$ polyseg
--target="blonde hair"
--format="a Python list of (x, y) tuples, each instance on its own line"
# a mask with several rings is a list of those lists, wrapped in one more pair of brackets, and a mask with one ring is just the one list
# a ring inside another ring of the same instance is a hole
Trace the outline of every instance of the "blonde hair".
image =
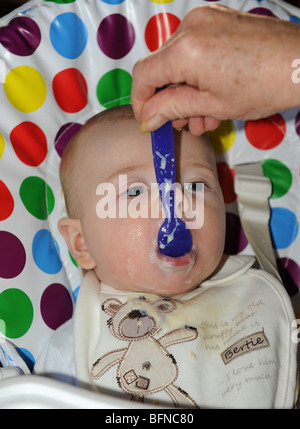
[[(131, 120), (134, 119), (134, 114), (131, 105), (121, 105), (102, 111), (91, 117), (71, 139), (63, 152), (61, 159), (59, 174), (66, 205), (66, 207), (69, 217), (78, 218), (80, 214), (80, 208), (78, 198), (76, 191), (76, 178), (82, 164), (82, 160), (87, 152), (86, 145), (93, 144), (90, 139), (86, 138), (86, 132), (95, 126), (100, 126), (104, 127), (111, 126), (121, 121)], [(99, 139), (101, 142), (101, 128), (97, 129), (97, 131), (100, 135)], [(84, 172), (84, 174), (88, 174), (88, 172)]]

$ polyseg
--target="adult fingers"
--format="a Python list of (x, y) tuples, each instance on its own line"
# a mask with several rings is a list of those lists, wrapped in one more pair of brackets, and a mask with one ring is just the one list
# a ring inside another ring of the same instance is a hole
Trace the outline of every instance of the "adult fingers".
[(187, 46), (188, 42), (180, 32), (174, 34), (161, 48), (146, 57), (139, 60), (134, 66), (132, 74), (133, 79), (131, 93), (131, 102), (137, 120), (141, 122), (143, 115), (144, 106), (154, 95), (157, 88), (165, 87), (170, 85), (175, 86), (178, 84), (191, 80), (190, 74), (195, 75), (191, 71), (192, 67), (188, 67), (189, 58), (182, 60), (188, 56), (189, 50)]
[(219, 126), (221, 121), (214, 118), (208, 117), (193, 117), (188, 120), (188, 125), (190, 133), (196, 136), (200, 136), (201, 135), (206, 131), (211, 131), (215, 129)]
[(172, 63), (167, 63), (166, 55), (161, 55), (161, 50), (159, 50), (138, 61), (135, 65), (132, 72), (133, 80), (131, 92), (131, 101), (134, 112), (138, 121), (141, 122), (141, 113), (145, 104), (155, 93), (156, 89), (172, 83), (170, 79), (168, 70), (173, 67)]
[[(159, 92), (149, 99), (144, 105), (140, 115), (141, 125), (141, 132), (151, 132), (169, 120), (175, 121), (185, 119), (198, 118), (197, 121), (192, 120), (192, 128), (198, 135), (199, 131), (195, 131), (200, 117), (210, 117), (211, 119), (207, 123), (208, 128), (215, 127), (215, 123), (211, 120), (215, 117), (214, 121), (221, 118), (217, 117), (216, 112), (218, 112), (217, 102), (213, 102), (213, 98), (205, 91), (201, 92), (197, 88), (186, 85), (180, 85), (182, 86), (171, 87)], [(203, 130), (205, 125), (203, 122), (202, 126)]]

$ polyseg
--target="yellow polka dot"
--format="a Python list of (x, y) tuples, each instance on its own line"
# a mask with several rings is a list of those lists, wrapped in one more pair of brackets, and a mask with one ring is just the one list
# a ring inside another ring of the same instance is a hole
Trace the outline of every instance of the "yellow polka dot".
[(40, 108), (43, 104), (46, 98), (47, 89), (45, 82), (41, 74), (35, 68), (28, 66), (20, 66), (13, 69), (7, 74), (4, 86), (7, 98), (14, 107), (20, 111), (26, 113), (32, 112)]
[(235, 127), (234, 122), (230, 120), (226, 120), (221, 122), (220, 126), (215, 130), (206, 132), (207, 135), (213, 146), (215, 153), (222, 154), (228, 151), (234, 143), (236, 138), (236, 131)]
[(0, 158), (2, 157), (4, 150), (5, 146), (5, 142), (3, 137), (0, 133)]
[(171, 2), (175, 0), (150, 0), (153, 2), (159, 4), (166, 4)]

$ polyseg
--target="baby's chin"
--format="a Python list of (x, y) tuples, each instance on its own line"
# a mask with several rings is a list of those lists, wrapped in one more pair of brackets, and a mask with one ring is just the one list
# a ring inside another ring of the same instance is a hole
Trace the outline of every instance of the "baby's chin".
[(140, 289), (140, 293), (156, 295), (161, 297), (168, 298), (176, 297), (187, 293), (192, 290), (193, 290), (197, 287), (199, 283), (194, 283), (191, 278), (181, 281), (177, 282), (174, 278), (174, 281), (168, 282), (163, 282), (163, 280), (155, 285), (145, 285)]
[(200, 282), (197, 278), (195, 265), (197, 260), (197, 252), (194, 248), (192, 251), (185, 255), (175, 258), (160, 254), (156, 251), (151, 252), (149, 260), (152, 267), (151, 271), (152, 277), (151, 285), (146, 283), (142, 288), (145, 293), (153, 293), (161, 296), (168, 297), (183, 294), (193, 289), (198, 286)]

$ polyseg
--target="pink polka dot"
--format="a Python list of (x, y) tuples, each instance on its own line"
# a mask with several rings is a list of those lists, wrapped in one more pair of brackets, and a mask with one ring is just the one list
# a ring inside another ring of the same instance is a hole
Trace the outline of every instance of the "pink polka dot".
[(23, 56), (28, 56), (33, 54), (38, 47), (41, 41), (41, 33), (39, 28), (35, 21), (27, 17), (23, 16), (21, 17), (17, 17), (11, 20), (7, 26), (0, 28), (0, 43), (10, 52), (16, 55)]
[(285, 137), (286, 129), (286, 124), (284, 118), (280, 114), (276, 114), (267, 118), (254, 121), (247, 121), (245, 125), (245, 133), (248, 140), (255, 148), (262, 150), (267, 150), (272, 149), (279, 145)]
[(135, 33), (134, 28), (130, 21), (127, 18), (120, 14), (111, 14), (102, 20), (98, 29), (97, 36), (98, 45), (104, 54), (113, 59), (118, 59), (122, 58), (128, 54), (132, 48), (134, 44), (135, 40)]
[(299, 111), (296, 116), (295, 121), (295, 129), (298, 136), (300, 137), (300, 111)]
[(31, 122), (22, 122), (14, 128), (11, 132), (10, 136), (11, 142), (16, 154), (21, 161), (25, 164), (31, 166), (37, 166), (41, 164), (44, 160), (47, 154), (47, 142), (46, 137), (44, 133), (39, 126)]
[(233, 213), (228, 212), (226, 215), (226, 229), (225, 248), (224, 250), (225, 254), (233, 255), (237, 254), (241, 252), (247, 247), (248, 241), (243, 230), (239, 217)]
[(160, 13), (151, 17), (146, 26), (145, 33), (145, 39), (148, 49), (152, 52), (161, 47), (166, 40), (175, 32), (180, 23), (180, 19), (176, 16), (170, 13), (164, 13)]
[(83, 109), (87, 105), (88, 93), (88, 89), (86, 81), (84, 77), (78, 69), (74, 68), (71, 68), (60, 71), (54, 78), (52, 84), (54, 96), (59, 107), (64, 111), (68, 113), (75, 113)]
[(75, 123), (68, 123), (63, 125), (59, 130), (56, 135), (55, 140), (55, 148), (60, 158), (66, 146), (71, 138), (79, 131), (82, 126), (81, 124), (77, 123), (73, 122)]
[(13, 211), (14, 207), (14, 200), (9, 190), (3, 181), (0, 180), (0, 221), (2, 221), (6, 219), (10, 216)]
[(46, 325), (51, 329), (55, 330), (64, 323), (72, 317), (73, 311), (73, 302), (71, 296), (66, 287), (59, 283), (55, 283), (48, 286), (45, 290), (41, 298), (40, 307), (42, 317)]
[(300, 268), (298, 264), (294, 260), (287, 258), (281, 258), (277, 260), (278, 269), (282, 279), (284, 285), (289, 295), (292, 296), (299, 292), (300, 286)]
[(7, 279), (16, 278), (23, 270), (25, 265), (26, 259), (26, 255), (24, 247), (20, 240), (13, 234), (9, 232), (5, 231), (0, 231), (0, 277)]
[(277, 17), (271, 10), (264, 7), (256, 7), (258, 8), (254, 8), (250, 10), (249, 9), (249, 13), (266, 16), (273, 17), (277, 18)]

